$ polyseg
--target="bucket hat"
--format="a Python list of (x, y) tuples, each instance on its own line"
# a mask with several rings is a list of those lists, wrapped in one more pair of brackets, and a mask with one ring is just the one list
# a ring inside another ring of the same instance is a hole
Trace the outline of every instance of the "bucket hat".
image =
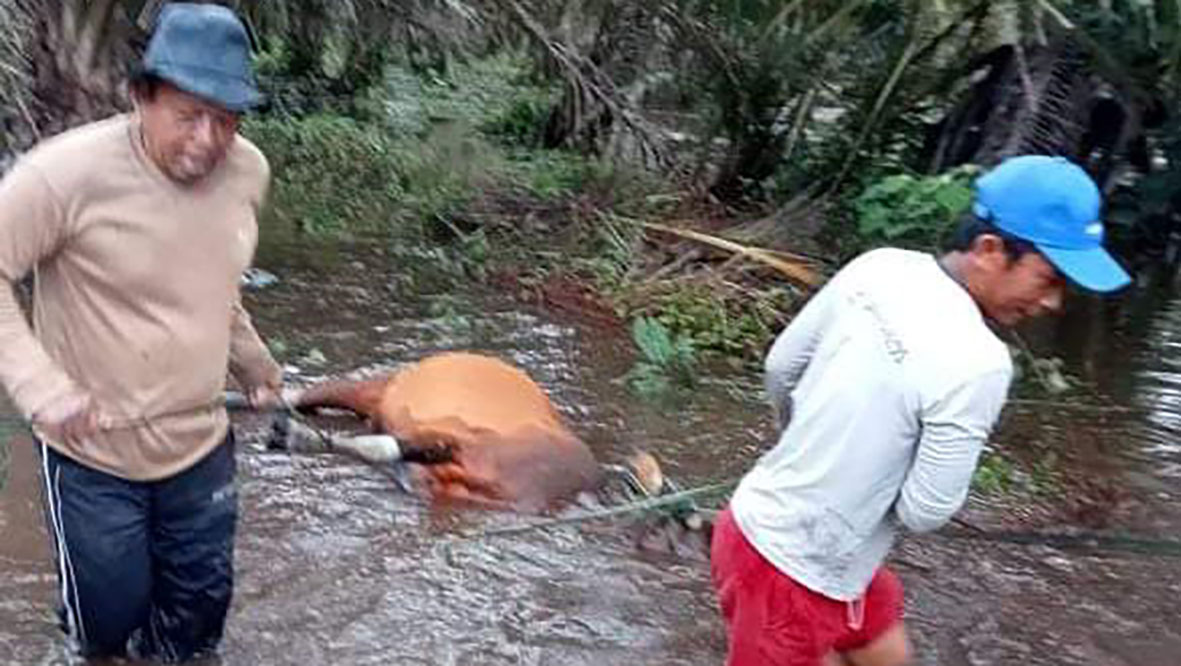
[(169, 3), (162, 8), (143, 60), (142, 71), (160, 78), (182, 90), (200, 97), (232, 111), (241, 112), (257, 106), (263, 99), (257, 88), (251, 64), (250, 40), (243, 24), (233, 12), (219, 5), (188, 3)]

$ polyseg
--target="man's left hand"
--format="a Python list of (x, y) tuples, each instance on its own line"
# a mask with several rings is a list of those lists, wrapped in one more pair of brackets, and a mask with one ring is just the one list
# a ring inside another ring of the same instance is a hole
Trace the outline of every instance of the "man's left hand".
[(281, 385), (276, 386), (268, 385), (254, 387), (248, 391), (247, 396), (251, 409), (258, 411), (270, 411), (282, 408), (287, 406), (283, 396), (283, 389)]

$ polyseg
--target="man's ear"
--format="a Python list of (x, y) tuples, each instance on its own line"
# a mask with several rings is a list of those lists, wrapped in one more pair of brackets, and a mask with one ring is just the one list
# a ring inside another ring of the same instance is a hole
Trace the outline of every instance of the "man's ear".
[(143, 91), (140, 85), (130, 84), (127, 89), (127, 96), (130, 103), (132, 112), (137, 115), (140, 115), (142, 111), (142, 99)]
[(1009, 264), (1004, 240), (998, 235), (986, 233), (976, 237), (972, 242), (969, 253), (977, 265), (989, 268), (1002, 269)]

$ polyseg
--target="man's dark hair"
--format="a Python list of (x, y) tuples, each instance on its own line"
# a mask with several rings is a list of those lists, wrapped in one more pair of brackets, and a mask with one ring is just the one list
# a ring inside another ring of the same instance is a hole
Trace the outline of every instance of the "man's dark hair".
[(145, 102), (149, 102), (154, 100), (159, 89), (166, 83), (165, 80), (153, 73), (138, 68), (131, 75), (128, 82), (129, 90), (133, 97)]
[(1036, 247), (1030, 242), (1020, 238), (1000, 229), (990, 220), (980, 218), (970, 211), (961, 218), (957, 231), (951, 236), (946, 249), (951, 251), (967, 252), (978, 237), (982, 235), (993, 235), (999, 237), (1003, 242), (1006, 253), (1011, 261), (1016, 261), (1027, 253), (1037, 251)]

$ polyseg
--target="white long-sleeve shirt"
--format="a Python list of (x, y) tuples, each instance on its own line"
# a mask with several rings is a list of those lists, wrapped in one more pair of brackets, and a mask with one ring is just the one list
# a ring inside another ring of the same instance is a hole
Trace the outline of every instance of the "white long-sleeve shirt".
[(753, 546), (782, 572), (814, 591), (837, 600), (859, 599), (891, 546), (897, 521), (913, 531), (933, 530), (947, 521), (963, 504), (978, 457), (1003, 405), (1013, 370), (1007, 348), (988, 327), (973, 299), (926, 254), (885, 248), (862, 255), (845, 267), (811, 300), (774, 343), (766, 361), (766, 387), (775, 409), (791, 418), (776, 444), (741, 482), (730, 503), (738, 526)]

